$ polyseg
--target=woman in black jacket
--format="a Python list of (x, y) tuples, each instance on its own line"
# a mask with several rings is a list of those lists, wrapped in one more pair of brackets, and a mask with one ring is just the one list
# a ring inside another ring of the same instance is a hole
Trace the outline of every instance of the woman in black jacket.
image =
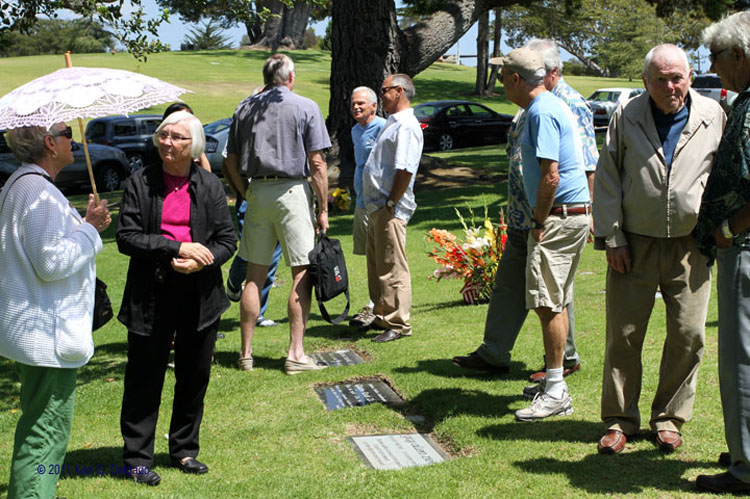
[(156, 485), (161, 481), (159, 475), (153, 471), (155, 430), (164, 378), (173, 337), (175, 354), (175, 391), (169, 434), (169, 449), (172, 465), (188, 473), (207, 473), (208, 467), (196, 459), (199, 449), (199, 431), (203, 410), (203, 400), (209, 381), (210, 367), (220, 316), (230, 305), (223, 288), (221, 266), (235, 252), (236, 238), (227, 206), (223, 187), (218, 178), (192, 163), (204, 150), (205, 138), (201, 124), (192, 114), (183, 111), (170, 114), (155, 131), (154, 140), (163, 163), (139, 171), (132, 175), (124, 189), (116, 238), (120, 252), (131, 257), (119, 320), (128, 327), (128, 352), (121, 417), (121, 429), (124, 441), (123, 460), (135, 482)]

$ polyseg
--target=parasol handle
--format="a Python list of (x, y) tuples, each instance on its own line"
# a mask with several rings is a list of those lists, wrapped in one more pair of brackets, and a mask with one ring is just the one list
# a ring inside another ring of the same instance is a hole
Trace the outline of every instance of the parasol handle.
[[(100, 200), (96, 186), (87, 143), (84, 130), (83, 121), (80, 117), (77, 120), (79, 125), (86, 162), (92, 189), (95, 199), (96, 204), (99, 204)], [(68, 68), (72, 67), (72, 62), (69, 50), (65, 54), (66, 67)]]

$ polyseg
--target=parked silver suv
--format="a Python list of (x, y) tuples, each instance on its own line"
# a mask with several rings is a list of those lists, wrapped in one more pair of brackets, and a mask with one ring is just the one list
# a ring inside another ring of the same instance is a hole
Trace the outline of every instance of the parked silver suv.
[(702, 95), (713, 99), (720, 103), (725, 112), (729, 113), (732, 104), (737, 96), (737, 93), (723, 88), (720, 78), (715, 74), (703, 74), (695, 76), (692, 84), (692, 88)]

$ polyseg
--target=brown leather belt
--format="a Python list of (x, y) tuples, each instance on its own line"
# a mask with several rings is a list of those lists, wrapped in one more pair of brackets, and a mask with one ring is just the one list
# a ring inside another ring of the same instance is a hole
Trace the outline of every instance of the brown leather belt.
[(562, 206), (552, 207), (549, 214), (558, 215), (569, 215), (590, 214), (590, 205), (578, 205), (574, 206)]

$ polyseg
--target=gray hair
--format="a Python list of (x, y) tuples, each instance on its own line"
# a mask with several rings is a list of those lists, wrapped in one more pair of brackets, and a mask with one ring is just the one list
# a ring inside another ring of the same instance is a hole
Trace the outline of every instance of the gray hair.
[(746, 58), (750, 58), (750, 11), (742, 11), (729, 16), (718, 22), (711, 25), (703, 30), (702, 35), (702, 41), (706, 46), (714, 45), (722, 49), (730, 49), (738, 45), (743, 51)]
[(355, 94), (359, 92), (366, 92), (370, 104), (377, 104), (377, 96), (374, 90), (369, 87), (365, 86), (360, 86), (352, 90), (351, 96), (350, 100), (353, 100)]
[(7, 142), (14, 155), (19, 161), (29, 163), (35, 163), (47, 155), (47, 150), (43, 139), (50, 134), (50, 131), (44, 127), (28, 126), (7, 130)]
[(544, 85), (544, 78), (547, 72), (545, 68), (540, 68), (535, 71), (532, 75), (526, 78), (519, 73), (517, 73), (523, 82), (525, 82), (529, 87), (535, 88), (539, 86)]
[(289, 81), (291, 74), (294, 70), (294, 64), (291, 58), (284, 54), (277, 53), (270, 56), (264, 63), (262, 71), (265, 85), (273, 85), (278, 86), (286, 83)]
[(656, 56), (661, 56), (667, 60), (671, 60), (670, 55), (677, 54), (684, 64), (686, 72), (690, 72), (691, 68), (686, 54), (682, 48), (672, 44), (662, 44), (654, 47), (649, 51), (645, 57), (644, 64), (643, 74), (647, 76), (649, 67)]
[(404, 90), (404, 94), (406, 98), (409, 102), (414, 98), (415, 94), (415, 87), (412, 80), (408, 75), (401, 73), (397, 73), (392, 75), (391, 81), (392, 85), (400, 86)]
[(560, 53), (557, 45), (554, 40), (546, 39), (534, 39), (526, 45), (528, 48), (537, 52), (542, 56), (546, 72), (550, 72), (557, 69), (559, 74), (562, 75), (563, 65), (560, 57)]
[(190, 154), (193, 159), (197, 159), (204, 152), (205, 146), (205, 134), (200, 120), (192, 114), (186, 111), (178, 111), (167, 116), (160, 124), (155, 131), (152, 140), (155, 146), (159, 146), (158, 136), (165, 126), (185, 121), (191, 136), (191, 143)]

